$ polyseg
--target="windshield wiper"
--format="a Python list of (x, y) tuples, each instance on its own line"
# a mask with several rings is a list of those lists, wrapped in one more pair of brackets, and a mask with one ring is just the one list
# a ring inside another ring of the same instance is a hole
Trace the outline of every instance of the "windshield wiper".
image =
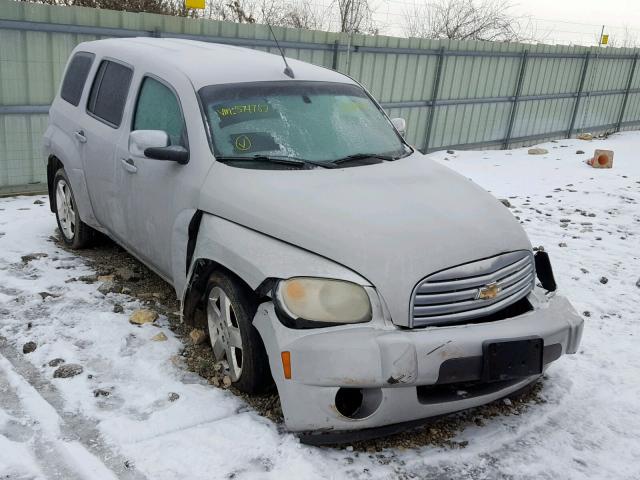
[(286, 165), (302, 167), (306, 165), (310, 165), (319, 166), (325, 168), (335, 168), (335, 166), (327, 162), (318, 162), (292, 157), (286, 157), (263, 155), (255, 155), (251, 156), (219, 156), (215, 159), (222, 162), (242, 162), (255, 161), (259, 162), (262, 161)]
[(392, 161), (397, 159), (391, 156), (378, 154), (366, 153), (357, 153), (359, 154), (354, 154), (329, 162), (334, 165), (338, 165), (352, 161), (372, 158), (375, 159), (379, 159), (385, 161)]
[(299, 166), (304, 166), (305, 162), (295, 159), (284, 158), (276, 157), (272, 157), (264, 155), (256, 155), (252, 156), (217, 156), (216, 160), (226, 163), (227, 162), (244, 162), (265, 161), (273, 163), (277, 163), (281, 164)]

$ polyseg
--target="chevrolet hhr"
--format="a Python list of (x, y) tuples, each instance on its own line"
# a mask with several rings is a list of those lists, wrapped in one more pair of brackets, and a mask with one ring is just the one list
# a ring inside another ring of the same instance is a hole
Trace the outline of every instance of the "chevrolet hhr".
[(476, 184), (425, 156), (404, 141), (405, 120), (390, 119), (360, 83), (335, 71), (269, 53), (224, 45), (175, 39), (130, 38), (101, 40), (79, 44), (70, 57), (60, 89), (52, 105), (44, 141), (50, 202), (64, 242), (74, 249), (88, 245), (97, 231), (108, 235), (173, 286), (181, 302), (182, 322), (207, 331), (214, 354), (238, 390), (254, 394), (276, 385), (287, 428), (311, 442), (392, 432), (432, 417), (484, 404), (523, 389), (539, 378), (552, 361), (578, 350), (584, 322), (565, 298), (557, 294), (548, 254), (534, 251), (520, 223), (503, 204)]

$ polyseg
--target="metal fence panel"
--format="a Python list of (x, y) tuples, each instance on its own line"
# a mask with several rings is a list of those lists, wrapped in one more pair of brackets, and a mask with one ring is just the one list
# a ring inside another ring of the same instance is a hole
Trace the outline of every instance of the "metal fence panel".
[[(639, 50), (464, 41), (396, 38), (274, 28), (287, 56), (344, 72), (362, 83), (381, 103), (391, 117), (401, 116), (407, 119), (407, 140), (424, 151), (446, 148), (509, 148), (567, 136), (583, 130), (598, 132), (632, 129), (640, 125), (640, 66), (636, 66)], [(107, 37), (160, 36), (196, 39), (232, 44), (277, 53), (268, 28), (263, 26), (76, 7), (51, 6), (8, 0), (0, 0), (0, 192), (42, 188), (45, 178), (44, 163), (40, 150), (40, 139), (46, 127), (48, 106), (55, 95), (69, 54), (78, 43)]]

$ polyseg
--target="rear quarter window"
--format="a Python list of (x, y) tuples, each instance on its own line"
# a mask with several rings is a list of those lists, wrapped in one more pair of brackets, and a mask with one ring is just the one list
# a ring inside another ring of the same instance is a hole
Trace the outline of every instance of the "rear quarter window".
[(91, 90), (87, 107), (87, 110), (95, 116), (112, 126), (118, 128), (121, 122), (124, 108), (126, 101), (133, 72), (131, 68), (113, 61), (103, 60), (96, 74)]
[(61, 98), (74, 106), (78, 106), (86, 80), (95, 56), (94, 54), (86, 52), (79, 52), (74, 55), (68, 66), (61, 88)]

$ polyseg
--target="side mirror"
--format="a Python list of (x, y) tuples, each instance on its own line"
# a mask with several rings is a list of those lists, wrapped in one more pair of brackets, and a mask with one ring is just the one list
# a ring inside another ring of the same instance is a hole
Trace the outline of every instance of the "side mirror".
[(172, 145), (174, 146), (158, 147), (150, 147), (145, 149), (144, 152), (145, 156), (152, 159), (160, 160), (173, 161), (183, 165), (187, 164), (189, 160), (189, 152), (185, 147), (178, 145)]
[(406, 133), (406, 122), (404, 118), (397, 117), (392, 119), (391, 118), (391, 122), (395, 128), (400, 134), (403, 138), (405, 137)]
[(170, 143), (169, 137), (166, 132), (159, 130), (135, 130), (130, 133), (129, 138), (129, 152), (134, 156), (142, 157), (145, 156), (145, 149), (150, 148), (167, 147)]
[(133, 156), (144, 157), (159, 160), (174, 161), (180, 164), (184, 164), (188, 163), (189, 157), (189, 153), (187, 149), (178, 145), (170, 145), (170, 140), (168, 135), (165, 131), (157, 130), (137, 130), (130, 133), (129, 138), (129, 151)]

